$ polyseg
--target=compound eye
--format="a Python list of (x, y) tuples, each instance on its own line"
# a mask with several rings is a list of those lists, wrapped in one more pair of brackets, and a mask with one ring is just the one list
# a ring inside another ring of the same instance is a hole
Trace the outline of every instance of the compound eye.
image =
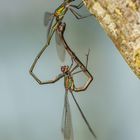
[(65, 66), (64, 69), (65, 73), (67, 70), (67, 66)]
[(64, 72), (64, 66), (62, 66), (61, 69), (62, 72)]
[(67, 70), (71, 69), (69, 68), (71, 67), (67, 66)]

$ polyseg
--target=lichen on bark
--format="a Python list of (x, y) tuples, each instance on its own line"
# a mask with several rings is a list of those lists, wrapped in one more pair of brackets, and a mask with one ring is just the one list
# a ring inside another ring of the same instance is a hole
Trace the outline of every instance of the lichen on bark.
[(88, 9), (97, 19), (106, 32), (112, 40), (119, 51), (120, 52), (127, 63), (138, 77), (140, 78), (140, 0), (83, 0), (85, 4)]

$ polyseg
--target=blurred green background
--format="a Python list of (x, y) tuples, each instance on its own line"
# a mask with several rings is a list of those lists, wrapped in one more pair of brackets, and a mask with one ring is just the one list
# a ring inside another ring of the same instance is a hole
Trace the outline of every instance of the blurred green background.
[[(28, 0), (0, 0), (0, 140), (48, 140), (53, 139), (62, 140), (63, 138), (60, 131), (63, 106), (64, 91), (63, 80), (51, 85), (39, 86), (29, 74), (29, 69), (35, 57), (46, 41), (46, 29), (43, 25), (43, 18), (45, 11), (49, 11), (53, 12), (55, 8), (59, 6), (62, 1), (50, 0), (42, 0), (38, 1)], [(96, 134), (99, 140), (140, 140), (140, 81), (133, 73), (123, 59), (120, 54), (94, 17), (89, 17), (78, 22), (73, 15), (69, 12), (64, 19), (67, 24), (67, 28), (65, 34), (66, 39), (68, 43), (80, 59), (84, 62), (85, 60), (85, 55), (90, 47), (91, 49), (88, 68), (94, 77), (94, 80), (90, 86), (86, 91), (76, 95), (77, 99)], [(47, 80), (49, 75), (58, 75), (61, 64), (57, 57), (54, 39), (44, 55), (38, 70), (38, 74), (43, 78)], [(70, 96), (70, 100), (73, 118), (74, 134), (75, 140), (92, 140), (93, 138), (89, 132)], [(88, 13), (85, 7), (79, 11), (82, 15)], [(83, 76), (79, 76), (79, 80), (80, 82)]]

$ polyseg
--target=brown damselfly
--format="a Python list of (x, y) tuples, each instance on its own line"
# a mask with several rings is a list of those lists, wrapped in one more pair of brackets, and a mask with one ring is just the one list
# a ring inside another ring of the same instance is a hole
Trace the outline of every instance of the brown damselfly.
[[(68, 92), (70, 92), (75, 103), (79, 110), (81, 115), (87, 126), (92, 135), (96, 138), (96, 136), (90, 125), (87, 120), (76, 99), (73, 92), (78, 92), (85, 91), (88, 87), (92, 81), (93, 79), (92, 75), (90, 73), (87, 68), (88, 62), (89, 52), (88, 52), (85, 66), (70, 48), (66, 42), (64, 38), (64, 33), (66, 25), (66, 24), (61, 22), (57, 28), (56, 33), (57, 40), (59, 41), (59, 44), (63, 45), (63, 46), (71, 58), (71, 62), (72, 62), (70, 66), (66, 65), (62, 66), (61, 69), (61, 73), (57, 75), (54, 79), (45, 81), (40, 80), (33, 72), (34, 69), (37, 62), (35, 58), (35, 60), (32, 65), (30, 69), (30, 73), (33, 77), (40, 85), (47, 84), (51, 84), (56, 82), (62, 78), (64, 78), (65, 95), (64, 102), (64, 106), (62, 124), (62, 132), (64, 136), (64, 140), (73, 140), (73, 136), (72, 123), (71, 116), (70, 107), (68, 99)], [(85, 75), (88, 79), (83, 86), (77, 87), (75, 86), (75, 82), (73, 76), (81, 72), (85, 74)], [(80, 70), (77, 70), (77, 68), (80, 68)]]

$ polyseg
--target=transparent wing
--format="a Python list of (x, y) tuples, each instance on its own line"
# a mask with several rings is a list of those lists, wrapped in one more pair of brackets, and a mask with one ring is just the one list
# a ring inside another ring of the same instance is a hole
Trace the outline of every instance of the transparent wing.
[(61, 130), (64, 136), (64, 140), (74, 140), (73, 135), (72, 119), (71, 116), (70, 107), (68, 99), (68, 93), (67, 92), (65, 93), (64, 106), (62, 120), (62, 126)]
[(64, 62), (66, 53), (65, 49), (62, 43), (62, 40), (59, 35), (57, 31), (55, 33), (56, 46), (57, 54), (61, 62)]
[(53, 15), (53, 13), (47, 12), (45, 12), (44, 17), (44, 25), (47, 26), (51, 19)]
[(81, 115), (89, 130), (95, 139), (96, 138), (97, 138), (89, 123), (86, 118), (83, 112), (76, 99), (73, 93), (71, 92), (72, 97)]
[(54, 14), (53, 13), (45, 12), (44, 19), (44, 25), (47, 26), (47, 40), (48, 40), (52, 27), (53, 22), (54, 18)]

